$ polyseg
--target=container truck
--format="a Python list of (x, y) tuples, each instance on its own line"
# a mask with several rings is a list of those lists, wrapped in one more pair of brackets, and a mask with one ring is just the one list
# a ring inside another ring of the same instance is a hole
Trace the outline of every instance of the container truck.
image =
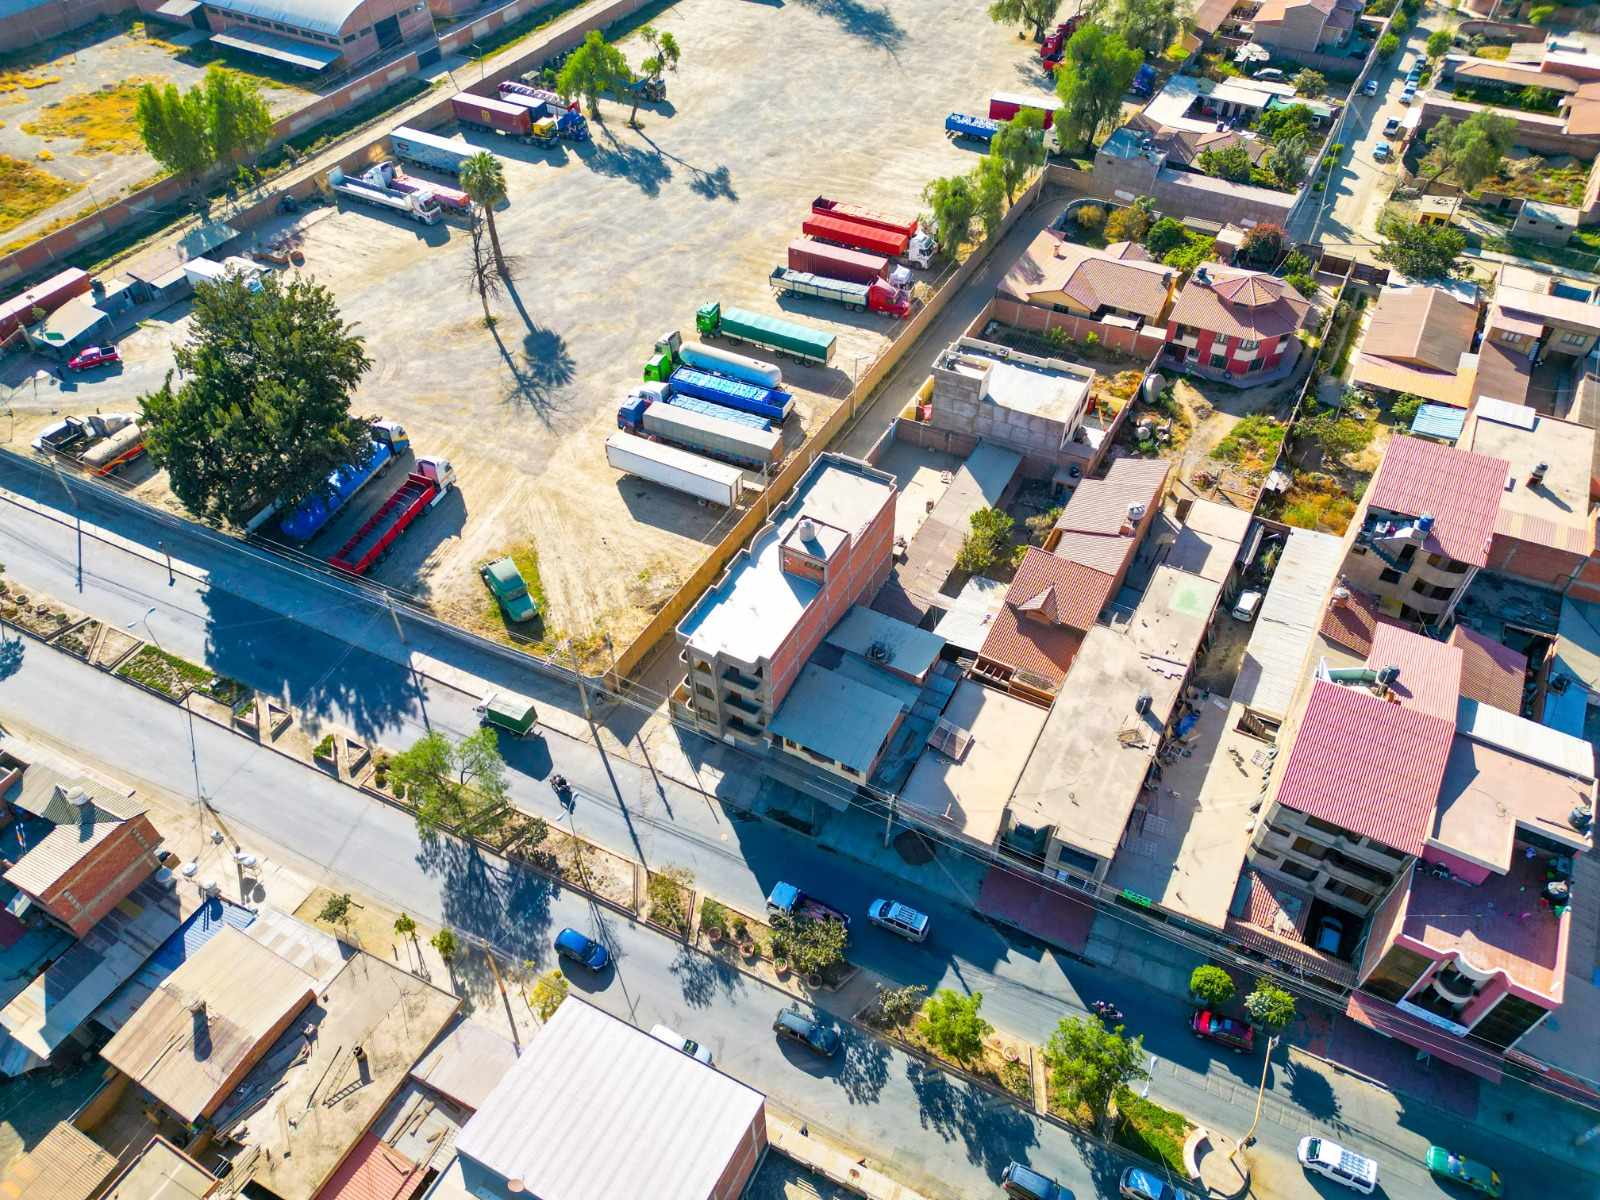
[(438, 503), (449, 489), (455, 478), (453, 469), (448, 461), (436, 458), (418, 458), (415, 469), (387, 500), (329, 560), (330, 566), (354, 575), (363, 575), (381, 558), (421, 514)]
[[(372, 433), (367, 452), (360, 461), (347, 464), (330, 473), (323, 487), (301, 502), (299, 506), (279, 523), (279, 531), (290, 540), (303, 543), (311, 539), (368, 483), (386, 471), (396, 456), (404, 453), (409, 447), (409, 440), (404, 428), (396, 422), (378, 421), (372, 423)], [(272, 506), (264, 517), (253, 518), (251, 525), (257, 527), (270, 517), (276, 506)]]
[(669, 382), (645, 382), (631, 392), (626, 403), (630, 404), (640, 401), (668, 404), (703, 413), (765, 432), (774, 426), (769, 419), (758, 414), (736, 409), (673, 390)]
[(681, 393), (728, 407), (754, 413), (781, 425), (793, 410), (794, 400), (791, 394), (780, 389), (771, 389), (686, 367), (675, 370), (668, 381), (674, 393)]
[(1077, 30), (1082, 20), (1081, 13), (1059, 24), (1051, 33), (1047, 34), (1041, 44), (1039, 52), (1043, 68), (1048, 72), (1054, 72), (1059, 66), (1064, 53), (1066, 43)]
[(390, 142), (397, 158), (452, 175), (459, 175), (462, 162), (480, 152), (480, 148), (464, 141), (455, 140), (402, 125), (390, 133)]
[(723, 337), (736, 344), (747, 343), (768, 349), (777, 354), (815, 365), (826, 365), (832, 361), (836, 348), (836, 337), (786, 320), (731, 307), (724, 309), (719, 302), (711, 302), (702, 306), (696, 313), (696, 328), (703, 337)]
[(591, 139), (588, 124), (576, 101), (569, 102), (553, 91), (513, 81), (504, 81), (497, 86), (502, 101), (525, 107), (535, 121), (542, 118), (554, 121), (556, 135), (565, 140), (584, 141)]
[(791, 270), (867, 285), (889, 276), (889, 259), (877, 254), (870, 254), (806, 238), (790, 241), (787, 250), (787, 265)]
[(122, 465), (136, 459), (145, 452), (144, 437), (136, 416), (132, 414), (95, 414), (82, 417), (69, 417), (44, 429), (32, 442), (33, 448), (44, 453), (59, 455), (81, 465), (94, 475), (104, 477)]
[(660, 485), (724, 507), (733, 507), (741, 497), (744, 475), (738, 468), (713, 461), (680, 449), (625, 432), (610, 434), (606, 442), (606, 461), (614, 468)]
[(450, 103), (453, 116), (462, 123), (489, 130), (502, 136), (525, 137), (530, 133), (531, 117), (526, 107), (495, 97), (488, 97), (462, 91), (452, 97)]
[(654, 401), (648, 396), (635, 393), (618, 409), (618, 425), (620, 429), (738, 465), (760, 470), (774, 466), (782, 457), (782, 434), (779, 430), (753, 428), (727, 419), (718, 413), (715, 405), (705, 404), (701, 410)]
[(647, 381), (665, 382), (677, 366), (686, 365), (770, 388), (780, 387), (783, 381), (782, 372), (779, 366), (699, 343), (683, 344), (680, 333), (673, 331), (656, 342), (654, 355), (645, 364), (644, 377)]
[(1023, 110), (1037, 110), (1043, 114), (1043, 128), (1048, 129), (1052, 126), (1055, 114), (1062, 108), (1062, 101), (1055, 96), (1030, 93), (996, 92), (990, 98), (988, 114), (990, 119), (1001, 122), (1009, 121)]
[(812, 214), (802, 223), (802, 232), (809, 237), (861, 252), (867, 255), (888, 258), (897, 258), (906, 253), (910, 240), (907, 235), (834, 217)]
[(425, 225), (434, 225), (441, 219), (441, 210), (430, 191), (403, 192), (364, 178), (358, 179), (347, 176), (341, 168), (333, 167), (328, 176), (328, 183), (335, 193), (360, 202), (394, 211)]
[(394, 162), (382, 161), (363, 174), (363, 178), (375, 178), (387, 186), (401, 193), (428, 191), (442, 208), (459, 213), (470, 211), (471, 201), (467, 193), (461, 190), (407, 175)]
[(775, 884), (767, 900), (768, 915), (779, 915), (816, 920), (831, 920), (848, 927), (850, 918), (842, 911), (808, 894), (791, 884), (781, 881)]
[(775, 267), (769, 279), (775, 293), (823, 299), (839, 303), (854, 311), (874, 311), (888, 314), (902, 319), (909, 316), (911, 308), (909, 292), (879, 279), (868, 285), (780, 267)]
[(930, 264), (938, 247), (930, 235), (920, 232), (917, 219), (906, 220), (824, 197), (818, 197), (813, 202), (812, 209), (813, 215), (832, 217), (905, 235), (908, 240), (906, 250), (900, 255), (916, 266), (924, 268)]
[(990, 142), (1002, 124), (998, 121), (968, 114), (952, 112), (945, 118), (945, 134), (954, 141), (964, 137), (980, 141), (986, 144)]

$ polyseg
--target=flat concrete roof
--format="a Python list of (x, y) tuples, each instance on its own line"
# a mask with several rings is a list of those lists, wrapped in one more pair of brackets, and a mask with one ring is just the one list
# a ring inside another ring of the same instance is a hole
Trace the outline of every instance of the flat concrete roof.
[[(1501, 496), (1496, 535), (1516, 537), (1587, 555), (1592, 537), (1587, 517), (1596, 430), (1527, 411), (1533, 428), (1524, 428), (1485, 416), (1480, 406), (1470, 417), (1462, 440), (1475, 452), (1509, 461), (1512, 486)], [(1538, 463), (1548, 468), (1539, 484), (1531, 483), (1531, 473)], [(1544, 527), (1545, 522), (1556, 527), (1553, 532)]]
[(518, 1050), (512, 1042), (480, 1024), (464, 1020), (411, 1070), (412, 1078), (449, 1099), (472, 1109), (480, 1108), (497, 1083), (515, 1062)]
[(1431, 832), (1425, 841), (1501, 874), (1511, 867), (1516, 830), (1523, 828), (1567, 845), (1577, 854), (1590, 850), (1590, 840), (1576, 832), (1566, 821), (1569, 813), (1594, 799), (1594, 782), (1583, 781), (1457, 734), (1453, 740)]
[(942, 718), (972, 736), (972, 741), (958, 761), (929, 747), (922, 751), (900, 796), (901, 811), (913, 810), (923, 821), (991, 846), (999, 836), (1008, 802), (1050, 713), (1046, 710), (969, 679), (959, 684)]
[(772, 736), (785, 738), (865, 775), (870, 769), (897, 722), (908, 709), (900, 701), (841, 670), (828, 669), (810, 661), (802, 669), (768, 726)]
[[(1095, 378), (1095, 371), (1058, 360), (1047, 360), (1012, 352), (1003, 347), (964, 337), (941, 354), (934, 367), (986, 382), (986, 398), (1001, 407), (1047, 419), (1069, 427), (1076, 426)], [(1059, 366), (1045, 365), (1059, 362)]]
[[(1178, 696), (1220, 594), (1220, 584), (1164, 566), (1157, 568), (1129, 623), (1113, 628), (1097, 625), (1085, 638), (1014, 793), (1011, 808), (1027, 825), (1054, 826), (1056, 839), (1103, 859), (1113, 859)], [(1136, 702), (1145, 694), (1152, 698), (1146, 713), (1136, 711)]]
[[(407, 1078), (412, 1067), (450, 1022), (461, 1002), (455, 997), (374, 956), (357, 951), (230, 1096), (213, 1120), (241, 1148), (233, 1159), (234, 1175), (245, 1174), (281, 1200), (312, 1200)], [(315, 1028), (309, 1043), (300, 1030), (308, 1024)], [(365, 1060), (358, 1064), (351, 1051), (360, 1045)]]
[(857, 537), (886, 504), (892, 504), (896, 489), (893, 476), (842, 455), (826, 454), (819, 458), (788, 500), (773, 515), (772, 521), (758, 532), (749, 549), (741, 552), (719, 582), (705, 593), (678, 627), (679, 634), (696, 650), (708, 656), (724, 653), (751, 665), (775, 652), (821, 589), (818, 583), (782, 571), (780, 546), (793, 527), (808, 516)]
[(935, 627), (934, 633), (948, 644), (974, 655), (979, 652), (997, 613), (1003, 605), (1008, 583), (981, 576), (975, 576), (968, 580), (948, 610)]
[(942, 639), (930, 632), (858, 604), (852, 607), (825, 636), (825, 644), (860, 656), (882, 667), (920, 679), (939, 658), (944, 644)]
[(203, 1200), (219, 1181), (192, 1159), (164, 1138), (155, 1137), (139, 1154), (100, 1200)]
[(1232, 696), (1254, 711), (1279, 720), (1286, 716), (1306, 673), (1307, 655), (1322, 623), (1324, 605), (1345, 557), (1342, 538), (1315, 531), (1291, 529), (1250, 637)]
[(1190, 506), (1188, 514), (1164, 560), (1167, 565), (1218, 583), (1225, 582), (1247, 536), (1252, 518), (1249, 511), (1198, 498)]

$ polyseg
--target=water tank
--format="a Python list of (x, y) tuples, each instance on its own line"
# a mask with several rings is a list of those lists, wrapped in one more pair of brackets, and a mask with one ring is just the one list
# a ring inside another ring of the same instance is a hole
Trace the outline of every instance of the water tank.
[(1145, 380), (1143, 385), (1144, 393), (1144, 399), (1146, 403), (1155, 404), (1165, 386), (1164, 378), (1158, 373), (1151, 373)]

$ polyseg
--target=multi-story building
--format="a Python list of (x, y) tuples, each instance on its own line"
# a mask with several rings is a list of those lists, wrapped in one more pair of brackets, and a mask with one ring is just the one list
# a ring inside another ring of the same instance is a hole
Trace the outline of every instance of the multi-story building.
[(1298, 352), (1297, 332), (1305, 325), (1311, 304), (1282, 279), (1261, 272), (1201, 266), (1181, 288), (1167, 319), (1168, 355), (1198, 373), (1236, 379), (1292, 367)]
[(1436, 626), (1446, 621), (1477, 571), (1486, 565), (1510, 469), (1507, 460), (1464, 451), (1406, 435), (1393, 438), (1352, 522), (1343, 572), (1351, 585), (1375, 596), (1382, 611), (1410, 624)]
[(1360, 0), (1263, 0), (1252, 19), (1254, 40), (1269, 48), (1292, 55), (1294, 51), (1319, 52), (1343, 45), (1349, 38), (1362, 11)]
[(1476, 300), (1452, 289), (1415, 286), (1388, 286), (1383, 289), (1373, 310), (1350, 379), (1354, 383), (1389, 394), (1408, 394), (1461, 408), (1470, 406), (1475, 366), (1471, 354), (1479, 313)]
[(734, 743), (766, 744), (770, 722), (829, 630), (858, 602), (874, 594), (888, 576), (893, 551), (896, 484), (894, 476), (842, 455), (824, 454), (813, 465), (794, 492), (677, 627), (688, 675), (672, 697), (672, 711), (709, 735)]
[(433, 24), (427, 0), (173, 0), (167, 0), (154, 11), (158, 15), (210, 33), (211, 43), (309, 71), (322, 71), (334, 65), (350, 67), (385, 51), (433, 35)]

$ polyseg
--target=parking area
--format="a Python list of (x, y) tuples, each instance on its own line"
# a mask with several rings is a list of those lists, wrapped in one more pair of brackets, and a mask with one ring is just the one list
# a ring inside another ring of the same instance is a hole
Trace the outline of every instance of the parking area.
[[(522, 262), (520, 280), (486, 327), (478, 298), (464, 283), (469, 238), (459, 225), (417, 226), (369, 208), (322, 207), (297, 219), (306, 272), (330, 288), (375, 360), (354, 407), (407, 425), (416, 454), (449, 458), (459, 474), (459, 497), (428, 515), (379, 569), (378, 579), (424, 594), (445, 615), (473, 626), (485, 623), (477, 563), (524, 544), (536, 550), (552, 628), (586, 638), (604, 632), (619, 646), (638, 631), (726, 527), (728, 513), (617, 473), (605, 463), (603, 444), (656, 339), (674, 329), (692, 338), (695, 309), (708, 300), (786, 315), (836, 334), (839, 347), (829, 368), (782, 365), (798, 405), (785, 441), (792, 447), (848, 394), (852, 381), (886, 346), (900, 322), (812, 301), (773, 300), (767, 281), (817, 194), (833, 195), (891, 212), (915, 213), (928, 178), (973, 167), (975, 152), (945, 141), (942, 118), (953, 108), (985, 112), (988, 93), (1016, 83), (1026, 44), (952, 0), (893, 0), (882, 6), (803, 0), (780, 6), (686, 0), (652, 19), (684, 48), (666, 103), (641, 109), (639, 130), (626, 127), (627, 108), (605, 102), (592, 144), (548, 152), (474, 133), (461, 135), (502, 155), (510, 197), (495, 213), (502, 245)], [(81, 388), (74, 403), (115, 412), (161, 381), (186, 322), (181, 308), (160, 315), (121, 341), (125, 368)], [(960, 28), (961, 53), (953, 55), (950, 30)]]
[(277, 69), (267, 62), (193, 45), (204, 34), (126, 16), (107, 18), (31, 50), (0, 59), (0, 152), (64, 182), (72, 192), (18, 223), (9, 238), (95, 203), (105, 205), (160, 171), (144, 151), (131, 121), (137, 94), (143, 82), (172, 83), (184, 89), (200, 80), (211, 61), (221, 62), (255, 80), (274, 117), (293, 111), (314, 100), (313, 83), (298, 79), (292, 68)]

